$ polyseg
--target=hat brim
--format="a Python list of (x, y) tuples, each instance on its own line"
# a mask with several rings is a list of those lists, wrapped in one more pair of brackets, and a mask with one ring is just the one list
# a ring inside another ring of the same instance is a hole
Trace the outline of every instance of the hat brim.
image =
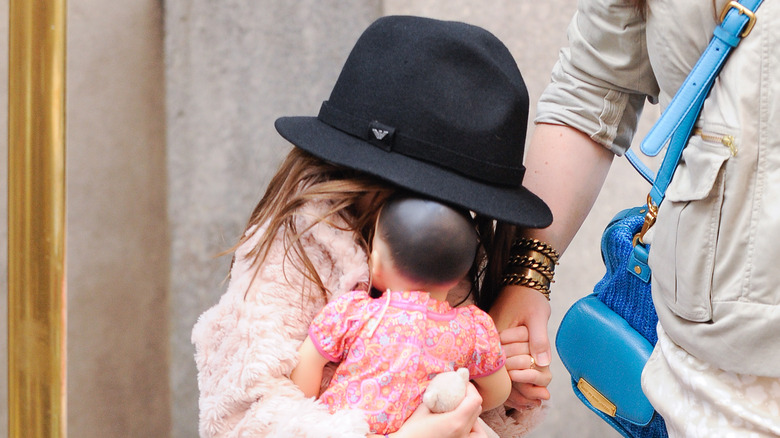
[(322, 122), (315, 117), (283, 117), (276, 120), (275, 127), (282, 136), (294, 145), (328, 162), (362, 171), (409, 190), (443, 202), (450, 203), (508, 223), (531, 228), (544, 228), (552, 222), (552, 214), (547, 205), (537, 196), (524, 187), (509, 187), (492, 185), (471, 179), (453, 171), (391, 151), (386, 151), (366, 141), (338, 130)]

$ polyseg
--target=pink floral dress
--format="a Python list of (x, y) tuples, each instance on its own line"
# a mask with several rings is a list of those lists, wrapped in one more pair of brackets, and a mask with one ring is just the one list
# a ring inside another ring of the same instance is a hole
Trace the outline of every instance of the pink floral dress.
[(364, 291), (355, 291), (345, 294), (327, 305), (313, 321), (309, 330), (309, 336), (322, 355), (329, 360), (340, 363), (327, 389), (321, 394), (320, 399), (333, 412), (349, 408), (363, 410), (373, 433), (383, 434), (395, 432), (421, 403), (422, 395), (430, 380), (438, 373), (467, 367), (472, 378), (490, 375), (503, 367), (505, 360), (498, 333), (491, 318), (483, 311), (473, 305), (453, 308), (447, 303), (431, 299), (428, 293), (416, 291), (388, 292), (378, 299), (373, 299)]

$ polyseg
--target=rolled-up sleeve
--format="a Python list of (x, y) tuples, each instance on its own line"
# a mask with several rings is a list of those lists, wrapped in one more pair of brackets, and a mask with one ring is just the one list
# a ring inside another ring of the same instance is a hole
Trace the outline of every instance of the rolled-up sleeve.
[(658, 94), (658, 86), (648, 58), (645, 34), (645, 21), (640, 12), (627, 0), (580, 0), (577, 11), (568, 28), (569, 47), (562, 49), (558, 60), (551, 74), (551, 82), (545, 90), (538, 104), (535, 122), (566, 125), (578, 129), (595, 141), (618, 154), (624, 153), (630, 145), (646, 98), (654, 102)]

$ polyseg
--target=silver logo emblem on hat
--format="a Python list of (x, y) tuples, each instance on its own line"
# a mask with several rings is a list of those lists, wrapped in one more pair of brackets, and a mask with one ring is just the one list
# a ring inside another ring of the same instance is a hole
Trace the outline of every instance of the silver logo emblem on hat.
[(372, 128), (372, 131), (374, 135), (377, 140), (382, 140), (389, 132), (390, 131), (376, 128)]

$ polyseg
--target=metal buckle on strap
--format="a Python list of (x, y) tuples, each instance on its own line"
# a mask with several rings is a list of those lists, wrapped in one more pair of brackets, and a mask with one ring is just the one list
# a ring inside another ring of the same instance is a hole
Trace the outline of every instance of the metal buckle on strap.
[(633, 237), (632, 242), (635, 247), (639, 243), (644, 245), (643, 239), (645, 235), (654, 224), (656, 220), (658, 210), (658, 206), (653, 202), (651, 195), (647, 195), (647, 211), (643, 225), (640, 231)]
[(720, 15), (719, 21), (722, 23), (728, 13), (732, 8), (737, 9), (739, 13), (748, 17), (748, 22), (745, 28), (742, 33), (741, 37), (747, 36), (752, 30), (754, 26), (756, 21), (756, 17), (754, 13), (749, 9), (744, 6), (737, 1), (733, 0), (726, 4), (722, 11)]

